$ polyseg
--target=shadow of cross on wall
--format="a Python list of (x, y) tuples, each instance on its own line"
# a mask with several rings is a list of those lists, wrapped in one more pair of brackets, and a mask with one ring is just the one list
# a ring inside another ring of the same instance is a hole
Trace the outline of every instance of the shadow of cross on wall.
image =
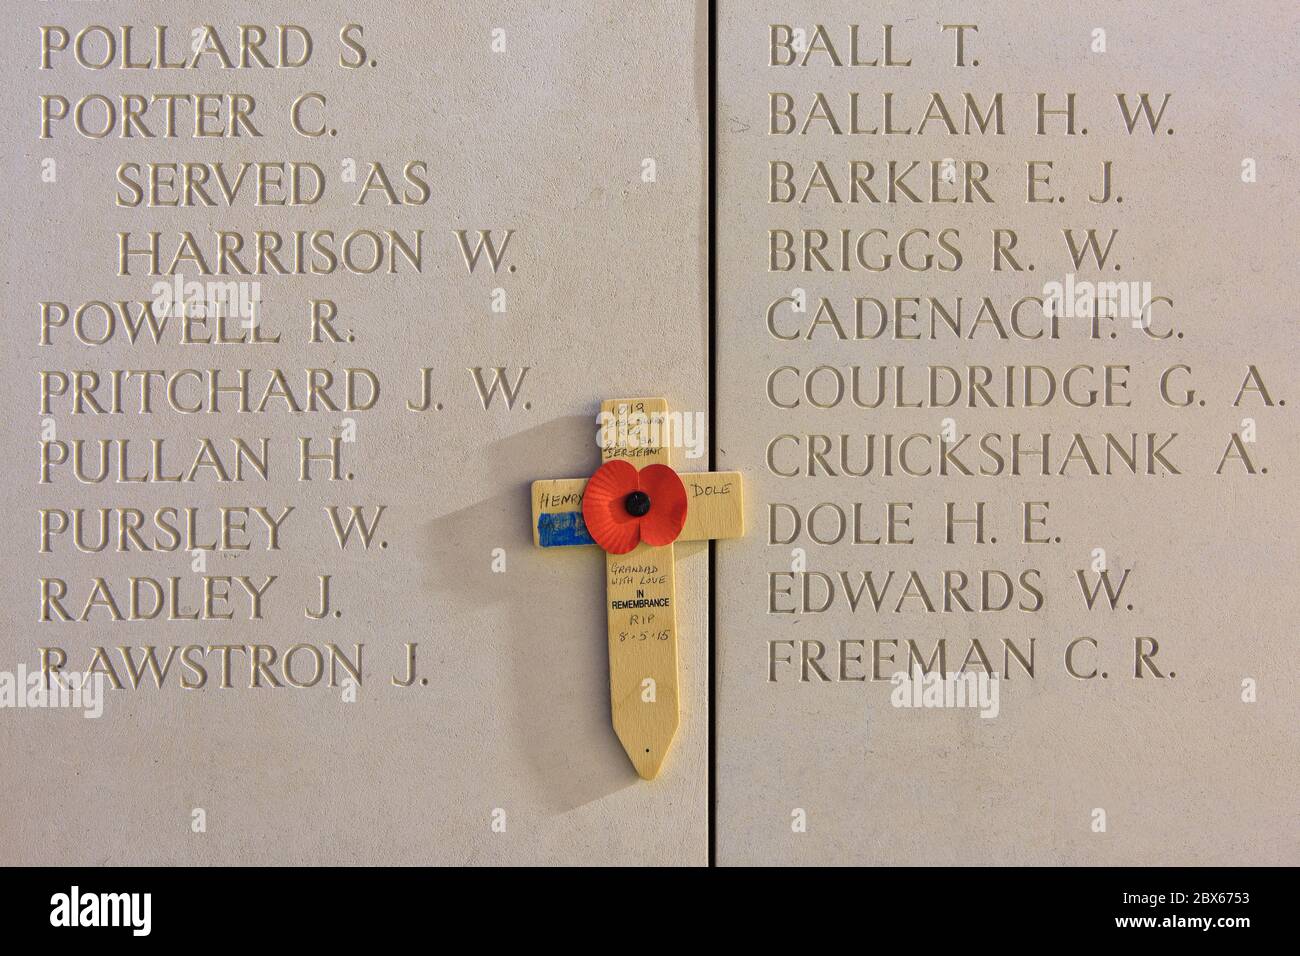
[[(434, 653), (453, 663), (473, 662), (476, 674), (498, 667), (504, 687), (495, 691), (483, 719), (494, 722), (516, 767), (545, 808), (559, 814), (601, 799), (638, 781), (610, 730), (610, 714), (604, 705), (609, 671), (602, 645), (592, 640), (605, 621), (602, 589), (580, 585), (598, 579), (605, 563), (598, 548), (571, 548), (562, 557), (522, 546), (528, 542), (529, 476), (538, 461), (580, 461), (589, 456), (597, 417), (593, 414), (557, 419), (488, 444), (483, 451), (487, 473), (502, 476), (501, 490), (472, 504), (422, 523), (420, 531), (424, 589), (428, 592), (434, 618), (430, 628), (439, 636)], [(490, 552), (497, 542), (508, 551), (507, 573), (493, 573)], [(487, 621), (504, 639), (489, 645), (482, 638)]]

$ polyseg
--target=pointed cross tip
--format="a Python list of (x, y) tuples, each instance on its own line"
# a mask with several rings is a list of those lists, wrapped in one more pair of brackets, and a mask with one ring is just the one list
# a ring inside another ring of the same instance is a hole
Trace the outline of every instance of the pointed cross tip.
[(618, 738), (640, 778), (646, 780), (655, 779), (660, 772), (668, 754), (676, 733), (676, 721), (667, 735), (661, 730), (653, 735), (659, 739), (657, 743), (648, 742), (644, 733), (639, 740), (627, 739), (620, 733)]
[[(673, 737), (677, 736), (677, 720), (673, 719), (671, 727), (657, 727), (647, 735), (645, 726), (636, 729), (615, 727), (619, 741), (632, 764), (637, 769), (637, 776), (644, 780), (653, 780), (663, 768), (663, 762), (668, 758), (668, 750), (672, 748)], [(628, 730), (632, 730), (629, 735), (624, 733)]]
[(663, 751), (657, 753), (645, 752), (638, 754), (629, 754), (639, 777), (644, 780), (653, 780), (658, 776), (666, 755)]

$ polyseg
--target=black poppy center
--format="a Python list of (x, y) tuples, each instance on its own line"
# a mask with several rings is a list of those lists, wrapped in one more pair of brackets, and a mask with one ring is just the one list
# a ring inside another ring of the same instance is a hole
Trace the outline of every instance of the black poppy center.
[(643, 491), (638, 490), (630, 493), (626, 496), (624, 503), (626, 511), (631, 515), (635, 517), (641, 517), (647, 514), (651, 506), (651, 501), (648, 495)]

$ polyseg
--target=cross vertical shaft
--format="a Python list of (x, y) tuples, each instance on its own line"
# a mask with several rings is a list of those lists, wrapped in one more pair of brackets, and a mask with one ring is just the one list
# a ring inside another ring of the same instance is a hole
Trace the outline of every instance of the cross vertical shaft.
[[(678, 653), (673, 546), (651, 547), (643, 542), (626, 555), (606, 553), (609, 668), (612, 721), (616, 734), (641, 778), (652, 779), (657, 775), (679, 725)], [(638, 442), (634, 448), (625, 443), (626, 436), (616, 431), (614, 440), (601, 449), (602, 462), (624, 456), (640, 469), (652, 464), (670, 465), (668, 448)], [(636, 414), (664, 416), (668, 406), (664, 399), (607, 400), (601, 410), (618, 422)]]

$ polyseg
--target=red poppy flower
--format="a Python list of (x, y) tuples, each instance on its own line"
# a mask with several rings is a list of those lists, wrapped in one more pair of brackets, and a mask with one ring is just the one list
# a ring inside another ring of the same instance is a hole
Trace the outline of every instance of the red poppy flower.
[(586, 484), (582, 507), (584, 522), (593, 540), (608, 553), (623, 554), (632, 551), (641, 540), (654, 547), (669, 545), (675, 540), (683, 528), (687, 511), (687, 495), (683, 482), (673, 469), (664, 464), (652, 464), (640, 470), (624, 459), (613, 459), (603, 464)]

